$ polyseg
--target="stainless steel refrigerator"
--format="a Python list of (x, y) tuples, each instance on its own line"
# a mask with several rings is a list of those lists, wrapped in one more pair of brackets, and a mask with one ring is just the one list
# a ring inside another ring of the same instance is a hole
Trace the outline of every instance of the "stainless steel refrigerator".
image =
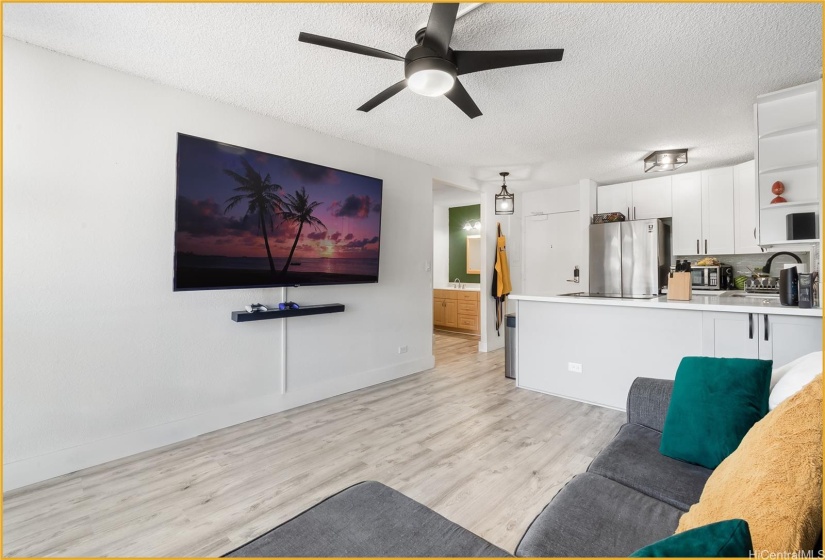
[(590, 271), (590, 294), (609, 297), (648, 298), (659, 295), (661, 287), (667, 285), (667, 277), (670, 267), (670, 242), (669, 227), (659, 219), (651, 219), (590, 225), (589, 233), (590, 243), (589, 263)]

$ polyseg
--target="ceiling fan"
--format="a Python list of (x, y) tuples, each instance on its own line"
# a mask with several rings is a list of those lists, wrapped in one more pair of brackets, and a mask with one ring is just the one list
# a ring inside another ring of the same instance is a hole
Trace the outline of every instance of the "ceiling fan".
[(449, 47), (459, 7), (458, 3), (435, 3), (432, 8), (427, 25), (415, 34), (416, 45), (411, 48), (404, 57), (362, 45), (303, 32), (299, 33), (299, 41), (358, 54), (396, 61), (404, 62), (405, 78), (381, 92), (357, 109), (367, 113), (407, 87), (417, 94), (433, 97), (444, 95), (472, 119), (482, 114), (477, 106), (457, 77), (464, 74), (507, 67), (561, 61), (564, 49), (507, 50), (501, 51), (457, 51)]

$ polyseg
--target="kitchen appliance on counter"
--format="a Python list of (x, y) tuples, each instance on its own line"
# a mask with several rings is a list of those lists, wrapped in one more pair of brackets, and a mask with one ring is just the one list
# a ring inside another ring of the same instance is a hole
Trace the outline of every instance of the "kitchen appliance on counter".
[(662, 286), (666, 285), (670, 262), (669, 227), (658, 219), (643, 220), (596, 224), (591, 225), (589, 233), (590, 245), (589, 263), (590, 267), (590, 278), (589, 297), (619, 297), (632, 298), (655, 297), (660, 294)]
[(813, 273), (799, 273), (798, 282), (798, 299), (799, 307), (809, 309), (814, 307), (818, 307), (818, 303), (817, 299), (818, 293), (817, 278), (818, 274), (815, 272)]
[(713, 266), (699, 266), (693, 265), (690, 270), (692, 287), (696, 290), (716, 290), (721, 291), (734, 289), (733, 274), (733, 270), (732, 266), (722, 264)]
[(779, 288), (780, 304), (784, 306), (799, 306), (798, 291), (798, 281), (799, 277), (796, 265), (784, 268), (780, 271), (779, 282)]

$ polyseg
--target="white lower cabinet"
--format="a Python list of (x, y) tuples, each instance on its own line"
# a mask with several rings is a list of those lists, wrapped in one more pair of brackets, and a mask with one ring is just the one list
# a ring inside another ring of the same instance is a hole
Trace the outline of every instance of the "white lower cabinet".
[(775, 366), (781, 366), (803, 355), (816, 351), (822, 350), (822, 319), (817, 317), (805, 317), (778, 315), (760, 315), (759, 320), (759, 353), (761, 359), (773, 359)]
[(807, 317), (754, 313), (703, 312), (703, 353), (708, 356), (746, 358), (773, 360), (776, 366), (781, 366), (805, 354), (822, 349), (822, 319), (818, 317)]

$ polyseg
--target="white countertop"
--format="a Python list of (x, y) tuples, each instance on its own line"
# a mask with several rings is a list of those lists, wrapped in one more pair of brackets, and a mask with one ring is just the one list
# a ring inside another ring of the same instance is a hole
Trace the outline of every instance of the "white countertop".
[(713, 295), (700, 295), (694, 294), (690, 301), (668, 301), (666, 296), (650, 299), (632, 299), (554, 296), (514, 294), (508, 297), (513, 300), (557, 303), (629, 307), (639, 307), (661, 309), (677, 309), (703, 311), (712, 311), (767, 314), (822, 317), (822, 308), (806, 309), (781, 305), (778, 298), (736, 297)]
[(463, 288), (456, 288), (452, 285), (446, 285), (434, 286), (433, 290), (434, 289), (450, 290), (461, 291), (473, 291), (480, 292), (480, 284), (476, 283), (469, 283), (467, 284), (462, 284)]

